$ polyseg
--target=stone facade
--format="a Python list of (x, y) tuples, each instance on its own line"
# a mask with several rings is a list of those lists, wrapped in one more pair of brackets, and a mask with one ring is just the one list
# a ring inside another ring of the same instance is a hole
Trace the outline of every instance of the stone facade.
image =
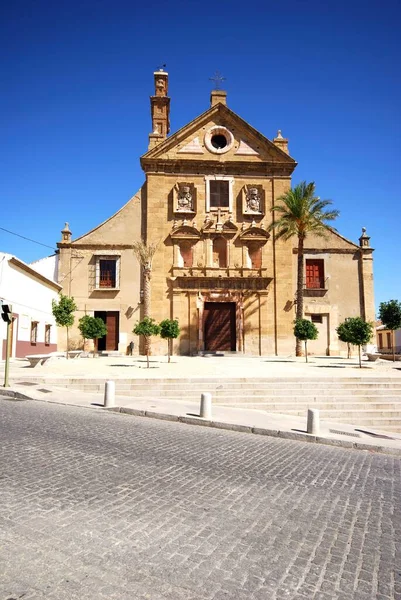
[[(274, 234), (268, 232), (272, 217), (271, 208), (291, 186), (291, 177), (297, 163), (288, 153), (288, 141), (279, 132), (271, 142), (227, 107), (225, 91), (212, 91), (210, 109), (168, 138), (170, 105), (167, 73), (161, 70), (154, 73), (155, 93), (151, 98), (152, 132), (149, 136), (149, 149), (140, 159), (146, 178), (140, 191), (120, 212), (88, 234), (72, 242), (69, 229), (63, 231), (63, 240), (59, 244), (60, 261), (59, 278), (65, 292), (75, 297), (79, 307), (78, 317), (85, 313), (118, 312), (116, 349), (123, 352), (133, 337), (131, 330), (142, 315), (140, 271), (132, 249), (132, 242), (141, 238), (148, 243), (159, 243), (153, 262), (151, 282), (151, 316), (158, 321), (167, 318), (178, 318), (182, 333), (175, 342), (174, 353), (189, 354), (205, 351), (233, 350), (253, 355), (266, 354), (288, 354), (294, 352), (293, 323), (295, 312), (296, 266), (296, 241), (276, 240)], [(374, 317), (373, 294), (372, 250), (365, 232), (357, 246), (330, 229), (325, 238), (308, 237), (305, 246), (305, 261), (310, 273), (319, 273), (315, 283), (305, 289), (305, 316), (316, 322), (321, 334), (316, 342), (310, 342), (310, 352), (330, 354), (344, 351), (334, 330), (345, 317), (361, 315), (371, 321)], [(98, 281), (109, 260), (116, 260), (118, 285), (101, 287)], [(153, 354), (165, 354), (165, 340), (156, 340), (152, 342)]]

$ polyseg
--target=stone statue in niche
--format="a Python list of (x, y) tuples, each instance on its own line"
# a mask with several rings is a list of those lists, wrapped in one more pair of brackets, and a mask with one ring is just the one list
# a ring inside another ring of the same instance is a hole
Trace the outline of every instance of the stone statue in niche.
[(258, 213), (261, 212), (261, 195), (259, 189), (256, 187), (252, 186), (248, 188), (246, 195), (246, 208), (248, 212)]
[(187, 185), (180, 185), (178, 191), (177, 210), (184, 212), (193, 211), (193, 196), (191, 186)]
[(163, 92), (165, 89), (165, 82), (162, 78), (158, 78), (156, 82), (156, 86), (159, 92)]

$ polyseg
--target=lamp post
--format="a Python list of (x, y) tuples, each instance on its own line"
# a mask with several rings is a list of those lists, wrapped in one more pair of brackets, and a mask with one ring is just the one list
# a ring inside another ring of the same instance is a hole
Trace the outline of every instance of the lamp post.
[(12, 306), (9, 304), (2, 304), (1, 310), (1, 315), (2, 319), (6, 322), (7, 326), (6, 347), (5, 371), (4, 378), (4, 387), (9, 387), (9, 361), (11, 353), (11, 335), (12, 313)]

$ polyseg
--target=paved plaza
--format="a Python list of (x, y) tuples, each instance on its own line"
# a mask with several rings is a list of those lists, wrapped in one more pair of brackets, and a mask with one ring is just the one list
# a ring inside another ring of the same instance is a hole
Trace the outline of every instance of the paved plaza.
[[(125, 378), (129, 377), (146, 379), (151, 378), (222, 377), (232, 378), (247, 377), (264, 377), (281, 379), (299, 377), (311, 378), (356, 377), (401, 379), (401, 361), (381, 360), (370, 362), (364, 358), (360, 370), (357, 352), (350, 359), (334, 356), (310, 356), (307, 364), (304, 357), (286, 356), (249, 356), (240, 354), (232, 356), (172, 356), (169, 364), (166, 356), (150, 356), (150, 368), (148, 368), (145, 356), (109, 356), (68, 359), (53, 359), (42, 366), (30, 368), (27, 359), (12, 359), (10, 365), (10, 378), (44, 375), (48, 378), (63, 376)], [(4, 374), (4, 361), (0, 361), (0, 375)]]
[(0, 516), (2, 536), (0, 555), (0, 599), (49, 600), (260, 600), (401, 600), (401, 516), (400, 461), (398, 457), (206, 428), (32, 401), (13, 401), (0, 398), (1, 428), (1, 487)]

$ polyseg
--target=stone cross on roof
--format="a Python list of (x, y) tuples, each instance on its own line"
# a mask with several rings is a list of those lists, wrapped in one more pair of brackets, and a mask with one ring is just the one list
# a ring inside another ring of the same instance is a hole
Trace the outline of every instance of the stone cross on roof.
[(220, 72), (218, 71), (216, 71), (213, 77), (210, 77), (209, 80), (213, 81), (215, 86), (215, 90), (219, 90), (222, 83), (222, 82), (226, 80), (226, 78), (222, 76)]

